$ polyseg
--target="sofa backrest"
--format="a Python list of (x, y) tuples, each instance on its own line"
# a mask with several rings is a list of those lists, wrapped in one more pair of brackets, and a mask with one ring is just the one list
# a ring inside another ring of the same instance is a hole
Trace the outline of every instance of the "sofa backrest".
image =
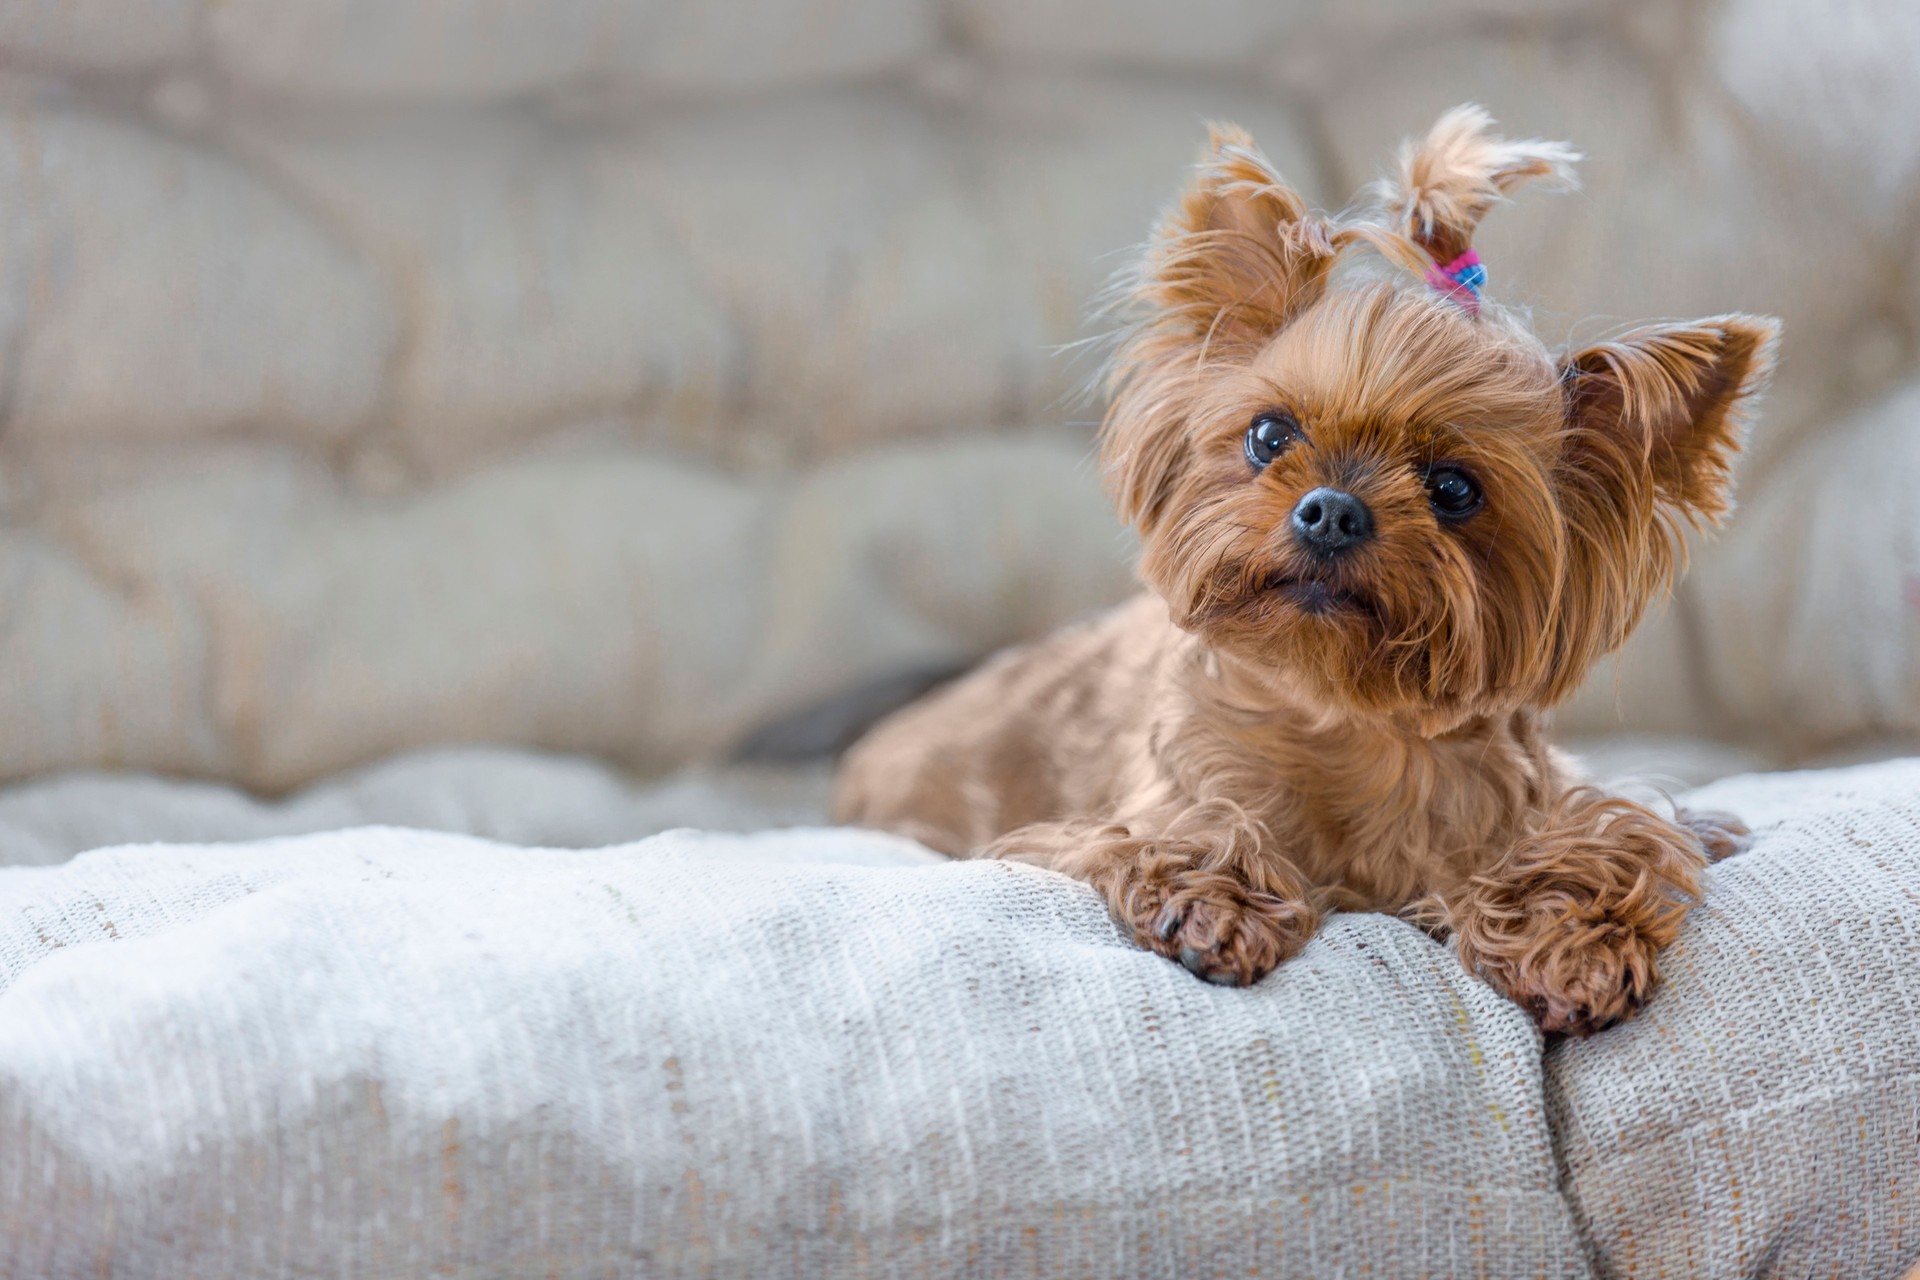
[(596, 752), (641, 768), (724, 751), (767, 721), (868, 678), (965, 660), (1125, 594), (1129, 545), (1101, 498), (1073, 343), (1098, 282), (1139, 242), (1214, 117), (1237, 120), (1314, 200), (1336, 207), (1444, 106), (1480, 99), (1514, 132), (1569, 138), (1587, 152), (1584, 193), (1494, 214), (1481, 240), (1497, 297), (1531, 304), (1545, 333), (1583, 338), (1635, 319), (1759, 309), (1786, 317), (1784, 364), (1745, 467), (1745, 510), (1664, 612), (1562, 717), (1574, 731), (1626, 727), (1741, 737), (1782, 756), (1920, 728), (1913, 643), (1920, 416), (1920, 143), (1920, 18), (1900, 0), (1865, 0), (1818, 22), (1770, 0), (1608, 6), (1576, 0), (1387, 0), (1364, 6), (889, 0), (763, 0), (744, 9), (685, 0), (319, 0), (266, 4), (76, 0), (0, 13), (0, 363), (0, 778), (99, 764), (223, 778), (273, 790), (421, 743), (481, 740)]

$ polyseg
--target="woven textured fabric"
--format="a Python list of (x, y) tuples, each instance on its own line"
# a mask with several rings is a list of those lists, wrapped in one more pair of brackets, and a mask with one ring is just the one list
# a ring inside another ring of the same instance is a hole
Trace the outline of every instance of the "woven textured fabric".
[(1663, 962), (1668, 984), (1638, 1019), (1585, 1042), (1559, 1044), (1548, 1054), (1548, 1095), (1569, 1194), (1604, 1276), (1891, 1278), (1920, 1258), (1920, 844), (1920, 760), (1843, 770), (1727, 779), (1694, 792), (1690, 804), (1739, 813), (1761, 834), (1752, 850), (1711, 869), (1707, 899)]
[(1580, 1276), (1588, 1273), (1547, 1139), (1537, 1036), (1525, 1018), (1414, 928), (1379, 916), (1341, 916), (1279, 973), (1252, 991), (1218, 990), (1127, 944), (1091, 890), (1043, 871), (999, 863), (941, 863), (909, 844), (847, 831), (731, 836), (676, 834), (597, 852), (517, 850), (452, 835), (369, 829), (240, 846), (152, 846), (89, 854), (63, 866), (0, 871), (0, 1276), (517, 1275)]
[(833, 777), (827, 760), (793, 767), (741, 765), (701, 766), (647, 782), (630, 779), (599, 760), (494, 747), (460, 746), (394, 757), (274, 802), (226, 786), (134, 774), (69, 773), (0, 789), (0, 867), (61, 863), (82, 852), (127, 843), (203, 843), (259, 840), (369, 826), (399, 826), (472, 835), (516, 845), (583, 849), (625, 844), (681, 826), (732, 832), (825, 823)]

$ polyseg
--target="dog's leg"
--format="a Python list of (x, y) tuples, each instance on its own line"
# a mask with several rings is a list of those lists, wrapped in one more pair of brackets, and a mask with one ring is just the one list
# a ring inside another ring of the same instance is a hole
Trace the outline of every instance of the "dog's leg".
[(1752, 844), (1752, 833), (1741, 820), (1725, 812), (1711, 811), (1696, 812), (1683, 809), (1676, 811), (1675, 819), (1678, 824), (1691, 831), (1699, 841), (1709, 861), (1716, 862), (1746, 851)]
[(1251, 985), (1301, 948), (1317, 928), (1320, 913), (1309, 901), (1307, 885), (1294, 866), (1262, 846), (1271, 843), (1263, 828), (1232, 815), (1211, 815), (1192, 811), (1170, 816), (1164, 825), (1148, 820), (1123, 823), (1071, 822), (1033, 824), (1006, 834), (985, 850), (984, 855), (1034, 863), (1077, 877), (1096, 888), (1142, 947), (1180, 963), (1197, 976), (1217, 985)]
[(1658, 980), (1657, 953), (1673, 941), (1700, 891), (1700, 873), (1707, 861), (1700, 837), (1629, 801), (1583, 787), (1567, 794), (1542, 826), (1438, 903), (1444, 925), (1455, 937), (1461, 962), (1530, 1011), (1545, 1030), (1584, 1036), (1632, 1015), (1645, 1002)]

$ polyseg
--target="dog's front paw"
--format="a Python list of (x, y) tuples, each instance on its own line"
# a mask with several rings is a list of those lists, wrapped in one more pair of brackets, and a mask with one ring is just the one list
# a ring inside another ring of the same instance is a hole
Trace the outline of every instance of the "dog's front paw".
[(1621, 923), (1570, 925), (1565, 938), (1535, 943), (1524, 949), (1482, 948), (1461, 940), (1461, 962), (1528, 1011), (1543, 1030), (1584, 1038), (1632, 1016), (1646, 1003), (1659, 979), (1655, 947), (1645, 938)]
[(1317, 924), (1317, 913), (1306, 903), (1254, 890), (1230, 874), (1188, 868), (1141, 879), (1127, 896), (1125, 920), (1143, 947), (1178, 962), (1201, 979), (1217, 985), (1244, 986), (1255, 983), (1306, 943)]

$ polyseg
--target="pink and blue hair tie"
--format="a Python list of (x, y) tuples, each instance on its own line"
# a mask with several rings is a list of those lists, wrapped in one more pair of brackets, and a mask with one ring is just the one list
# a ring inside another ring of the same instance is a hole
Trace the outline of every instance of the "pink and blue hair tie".
[(1487, 273), (1477, 252), (1470, 248), (1443, 266), (1437, 264), (1428, 268), (1426, 278), (1429, 285), (1457, 303), (1470, 315), (1478, 316), (1481, 303), (1481, 294), (1487, 279)]

